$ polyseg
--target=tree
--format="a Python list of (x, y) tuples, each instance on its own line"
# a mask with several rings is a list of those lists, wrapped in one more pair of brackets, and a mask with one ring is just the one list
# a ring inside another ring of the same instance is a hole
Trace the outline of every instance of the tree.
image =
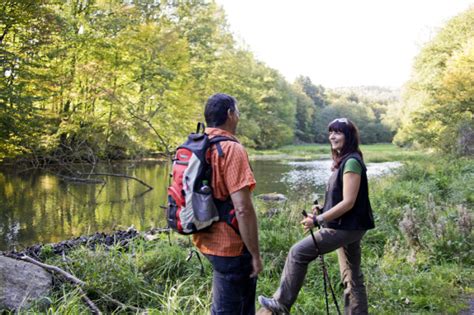
[[(39, 141), (44, 121), (41, 114), (42, 107), (40, 104), (48, 90), (43, 88), (42, 81), (49, 76), (41, 65), (44, 59), (42, 52), (43, 47), (47, 47), (50, 42), (52, 33), (56, 24), (49, 7), (37, 1), (29, 0), (21, 1), (7, 0), (0, 7), (0, 61), (1, 65), (0, 82), (0, 159), (20, 154), (24, 155), (31, 154), (34, 149), (34, 144)], [(33, 93), (36, 91), (44, 91), (39, 93)]]
[(294, 135), (295, 113), (295, 100), (290, 86), (278, 72), (255, 60), (250, 52), (239, 49), (232, 49), (221, 55), (215, 63), (206, 83), (206, 89), (210, 95), (216, 92), (227, 93), (236, 97), (239, 103), (241, 115), (238, 131), (240, 140), (249, 147), (264, 148), (275, 147), (292, 142)]
[(473, 70), (474, 12), (474, 6), (465, 12), (450, 20), (431, 42), (426, 44), (416, 59), (413, 67), (411, 80), (407, 83), (404, 98), (404, 114), (406, 118), (395, 139), (398, 144), (418, 143), (426, 147), (433, 147), (448, 152), (461, 152), (459, 145), (464, 137), (463, 131), (473, 124), (473, 117), (472, 108), (474, 93), (472, 87), (474, 83)]
[(358, 126), (362, 143), (366, 144), (382, 142), (391, 142), (393, 134), (388, 126), (384, 125), (376, 115), (371, 107), (367, 103), (361, 102), (361, 97), (356, 93), (351, 92), (342, 95), (333, 91), (328, 95), (328, 103), (330, 104), (320, 111), (316, 118), (314, 123), (315, 133), (315, 141), (321, 143), (327, 143), (327, 126), (334, 118), (346, 117), (352, 121)]
[(324, 86), (318, 85), (319, 86), (314, 85), (309, 77), (305, 76), (299, 76), (295, 81), (295, 85), (300, 87), (305, 94), (312, 100), (314, 105), (318, 108), (324, 108), (327, 104), (325, 90)]
[(314, 104), (312, 99), (308, 97), (306, 93), (302, 90), (300, 85), (293, 84), (293, 90), (295, 95), (296, 101), (296, 127), (295, 134), (297, 138), (301, 141), (306, 142), (313, 142), (315, 136), (313, 128), (313, 124), (314, 118), (316, 114), (316, 107)]

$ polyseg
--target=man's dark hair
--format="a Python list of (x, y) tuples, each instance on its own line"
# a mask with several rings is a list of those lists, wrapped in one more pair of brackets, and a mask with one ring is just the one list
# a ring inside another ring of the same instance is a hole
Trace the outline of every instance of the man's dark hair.
[(235, 111), (237, 102), (235, 98), (229, 95), (221, 93), (217, 93), (208, 98), (205, 109), (205, 113), (204, 113), (207, 126), (210, 127), (216, 127), (224, 124), (227, 119), (227, 115), (229, 108), (233, 112)]

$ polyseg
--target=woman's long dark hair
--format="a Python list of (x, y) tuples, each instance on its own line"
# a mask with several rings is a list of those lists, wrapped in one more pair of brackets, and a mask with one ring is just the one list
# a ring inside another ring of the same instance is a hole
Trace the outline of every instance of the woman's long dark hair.
[(339, 152), (331, 148), (333, 161), (332, 170), (338, 169), (341, 163), (349, 154), (354, 153), (358, 153), (363, 160), (363, 155), (359, 147), (360, 143), (360, 138), (358, 129), (355, 124), (346, 118), (340, 118), (332, 121), (328, 126), (328, 131), (342, 132), (345, 137), (344, 144), (342, 150)]

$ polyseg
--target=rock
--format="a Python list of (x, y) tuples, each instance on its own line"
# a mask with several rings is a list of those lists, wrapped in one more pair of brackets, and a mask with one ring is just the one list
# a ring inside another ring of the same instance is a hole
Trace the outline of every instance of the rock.
[(277, 208), (272, 208), (268, 209), (265, 213), (265, 216), (270, 218), (280, 213), (281, 211), (281, 209)]
[(52, 286), (52, 276), (46, 271), (40, 267), (30, 263), (10, 258), (4, 256), (0, 256), (0, 310), (11, 310), (13, 311), (28, 308), (34, 300), (43, 303), (47, 303), (46, 297), (48, 296)]
[(270, 193), (266, 194), (261, 194), (256, 197), (265, 201), (286, 201), (287, 199), (287, 197), (282, 194), (276, 193)]

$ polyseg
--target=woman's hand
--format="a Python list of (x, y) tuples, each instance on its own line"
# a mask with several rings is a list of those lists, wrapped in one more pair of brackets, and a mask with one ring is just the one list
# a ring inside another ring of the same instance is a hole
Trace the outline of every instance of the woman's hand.
[(322, 213), (321, 212), (321, 211), (323, 207), (321, 205), (317, 204), (316, 206), (315, 204), (312, 208), (312, 212), (314, 216), (316, 216)]
[(308, 214), (308, 216), (303, 219), (300, 223), (303, 225), (305, 232), (306, 232), (310, 229), (314, 227), (314, 224), (313, 219), (314, 215), (312, 214)]

